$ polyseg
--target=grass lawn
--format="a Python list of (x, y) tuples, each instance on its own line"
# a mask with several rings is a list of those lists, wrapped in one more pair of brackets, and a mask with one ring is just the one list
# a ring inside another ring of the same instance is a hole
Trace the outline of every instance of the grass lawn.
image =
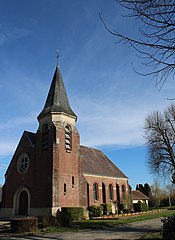
[(153, 233), (155, 234), (150, 234), (143, 237), (140, 239), (149, 240), (154, 239), (155, 240), (159, 240), (164, 238), (162, 237), (161, 233)]
[(105, 227), (112, 227), (121, 224), (136, 222), (141, 221), (157, 218), (163, 218), (168, 216), (175, 215), (175, 211), (172, 211), (168, 210), (168, 211), (156, 213), (151, 213), (147, 215), (135, 216), (122, 217), (118, 219), (105, 219), (89, 220), (77, 221), (73, 224), (73, 228), (78, 230), (79, 229), (97, 229)]

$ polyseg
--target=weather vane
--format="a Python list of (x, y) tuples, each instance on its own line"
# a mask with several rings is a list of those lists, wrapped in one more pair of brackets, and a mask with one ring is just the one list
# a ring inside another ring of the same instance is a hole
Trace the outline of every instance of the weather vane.
[(59, 50), (56, 50), (57, 56), (56, 55), (57, 61), (57, 66), (59, 66), (59, 62), (60, 52)]

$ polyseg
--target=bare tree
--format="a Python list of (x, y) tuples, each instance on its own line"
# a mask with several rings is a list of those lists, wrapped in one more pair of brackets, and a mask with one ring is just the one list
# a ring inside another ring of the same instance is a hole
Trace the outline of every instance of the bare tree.
[(175, 105), (171, 104), (163, 113), (157, 111), (152, 113), (148, 115), (145, 121), (145, 137), (148, 149), (148, 164), (150, 168), (153, 172), (162, 173), (165, 175), (170, 174), (171, 174), (172, 178), (172, 181), (175, 185)]
[(156, 179), (154, 179), (154, 181), (152, 185), (151, 186), (151, 191), (152, 195), (150, 200), (151, 200), (153, 206), (158, 207), (160, 206), (162, 201), (168, 198), (167, 192), (163, 189), (160, 186), (160, 184), (158, 180)]
[(106, 24), (101, 15), (99, 15), (106, 29), (113, 35), (118, 38), (118, 42), (122, 42), (134, 48), (139, 54), (142, 59), (142, 63), (148, 67), (150, 67), (147, 73), (139, 73), (146, 76), (151, 75), (156, 79), (156, 84), (160, 84), (162, 87), (169, 76), (175, 74), (174, 70), (175, 68), (175, 0), (113, 0), (115, 1), (130, 12), (130, 13), (125, 16), (135, 18), (143, 24), (138, 29), (141, 37), (135, 38), (131, 37), (121, 33), (116, 30), (111, 30)]

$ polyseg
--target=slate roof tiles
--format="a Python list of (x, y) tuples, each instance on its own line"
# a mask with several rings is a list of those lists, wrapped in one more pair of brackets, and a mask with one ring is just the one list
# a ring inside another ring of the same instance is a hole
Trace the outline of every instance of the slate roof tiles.
[(72, 110), (69, 103), (65, 88), (59, 66), (57, 66), (53, 77), (52, 81), (47, 98), (43, 109), (39, 115), (38, 118), (39, 118), (47, 114), (52, 112), (63, 113), (70, 115), (76, 118), (78, 118)]
[(83, 146), (80, 146), (80, 155), (82, 162), (82, 172), (86, 174), (102, 176), (110, 177), (123, 178), (128, 178), (110, 159), (101, 151), (100, 150), (87, 147)]
[(148, 200), (151, 199), (144, 194), (138, 190), (133, 190), (132, 192), (132, 196), (133, 200)]

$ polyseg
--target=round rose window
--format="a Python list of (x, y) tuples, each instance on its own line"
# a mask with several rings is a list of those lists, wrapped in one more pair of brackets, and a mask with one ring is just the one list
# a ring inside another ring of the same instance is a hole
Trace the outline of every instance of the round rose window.
[(24, 154), (20, 156), (18, 162), (18, 170), (20, 173), (24, 173), (28, 170), (29, 164), (29, 158), (27, 154)]

